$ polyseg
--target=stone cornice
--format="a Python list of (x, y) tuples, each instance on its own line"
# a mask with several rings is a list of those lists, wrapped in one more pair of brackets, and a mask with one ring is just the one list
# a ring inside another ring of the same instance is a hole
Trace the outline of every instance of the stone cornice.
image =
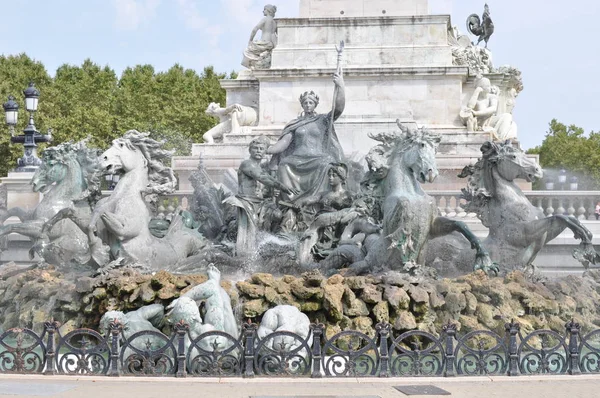
[(373, 25), (377, 26), (396, 25), (438, 24), (446, 24), (450, 27), (450, 15), (421, 15), (417, 16), (398, 16), (376, 17), (348, 17), (340, 18), (336, 17), (326, 18), (280, 18), (276, 19), (279, 28), (297, 27), (342, 26), (364, 26)]
[[(453, 66), (449, 67), (352, 67), (344, 69), (344, 76), (349, 77), (399, 77), (412, 78), (416, 76), (423, 78), (434, 78), (452, 76), (461, 77), (465, 82), (468, 77), (468, 68), (463, 66)], [(334, 72), (336, 68), (293, 68), (279, 69), (257, 70), (253, 71), (253, 75), (259, 80), (265, 81), (278, 80), (293, 78), (309, 78), (330, 77)]]

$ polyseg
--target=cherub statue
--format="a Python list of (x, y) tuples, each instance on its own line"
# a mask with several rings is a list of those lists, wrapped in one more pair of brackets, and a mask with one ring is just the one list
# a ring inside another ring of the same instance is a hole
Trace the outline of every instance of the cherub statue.
[(221, 108), (219, 103), (210, 103), (206, 110), (206, 114), (220, 118), (220, 123), (208, 131), (203, 136), (204, 143), (213, 144), (216, 139), (222, 139), (223, 135), (228, 133), (237, 134), (242, 133), (242, 126), (252, 126), (256, 125), (258, 118), (257, 112), (254, 108), (238, 104), (234, 104), (225, 108)]
[(164, 316), (164, 307), (160, 304), (154, 304), (150, 305), (144, 306), (137, 310), (126, 313), (119, 311), (109, 311), (104, 314), (100, 321), (100, 331), (106, 331), (110, 322), (115, 321), (119, 321), (123, 326), (123, 333), (126, 339), (127, 338), (136, 333), (142, 331), (152, 331), (159, 332), (158, 327), (161, 327)]

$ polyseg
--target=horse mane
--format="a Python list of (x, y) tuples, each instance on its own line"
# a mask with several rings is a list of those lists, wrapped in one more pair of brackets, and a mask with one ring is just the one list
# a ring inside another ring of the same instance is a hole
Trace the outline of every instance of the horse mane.
[(501, 143), (496, 143), (489, 141), (481, 146), (482, 157), (473, 165), (465, 166), (458, 176), (460, 178), (467, 178), (467, 188), (462, 189), (461, 198), (466, 200), (465, 212), (476, 213), (486, 227), (487, 225), (487, 214), (489, 211), (489, 203), (491, 199), (496, 193), (496, 185), (492, 175), (492, 171), (496, 166), (498, 159), (509, 149), (513, 149), (509, 142)]
[(149, 184), (146, 190), (146, 194), (155, 194), (162, 195), (171, 193), (175, 191), (177, 180), (172, 169), (163, 164), (163, 160), (171, 158), (174, 152), (162, 148), (164, 141), (157, 141), (149, 137), (150, 132), (140, 132), (136, 130), (128, 130), (121, 139), (127, 140), (129, 145), (139, 149), (148, 162), (148, 168)]
[(46, 148), (42, 155), (43, 162), (57, 162), (65, 164), (70, 161), (75, 161), (79, 164), (82, 175), (82, 180), (84, 190), (81, 199), (85, 197), (95, 203), (101, 196), (101, 171), (99, 159), (100, 151), (96, 148), (89, 148), (87, 145), (91, 138), (89, 137), (76, 143), (66, 142), (52, 147)]

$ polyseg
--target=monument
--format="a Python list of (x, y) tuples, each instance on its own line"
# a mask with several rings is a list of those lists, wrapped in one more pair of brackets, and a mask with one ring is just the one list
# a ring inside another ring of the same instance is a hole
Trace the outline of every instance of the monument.
[[(167, 166), (172, 153), (147, 133), (129, 130), (102, 153), (83, 142), (47, 148), (31, 183), (44, 199), (32, 210), (0, 207), (0, 221), (12, 216), (22, 218), (20, 223), (0, 225), (0, 236), (20, 234), (32, 239), (32, 249), (44, 262), (25, 269), (14, 265), (0, 268), (0, 327), (10, 329), (0, 334), (0, 372), (24, 371), (93, 374), (240, 375), (366, 376), (559, 373), (598, 372), (599, 348), (591, 344), (599, 335), (600, 271), (588, 269), (600, 260), (593, 246), (593, 233), (570, 210), (549, 214), (529, 200), (514, 181), (523, 179), (525, 186), (543, 175), (538, 163), (506, 138), (516, 138), (517, 130), (511, 113), (522, 85), (519, 71), (511, 67), (493, 68), (490, 51), (477, 45), (451, 27), (449, 17), (427, 15), (427, 1), (301, 0), (301, 18), (274, 20), (276, 6), (265, 5), (263, 18), (253, 30), (242, 62), (249, 67), (236, 81), (222, 81), (229, 94), (227, 105), (211, 104), (207, 110), (221, 120), (193, 150), (204, 159), (188, 180), (194, 189), (190, 206), (161, 206), (161, 199), (174, 194), (178, 181), (173, 168)], [(545, 282), (531, 268), (544, 246), (567, 228), (581, 244), (572, 255), (588, 270), (585, 276)], [(476, 224), (445, 215), (426, 187), (446, 188), (460, 184), (465, 210), (477, 216)], [(482, 18), (468, 16), (468, 30), (487, 44), (494, 30), (487, 4)], [(98, 190), (102, 175), (119, 176), (113, 190), (105, 194)], [(218, 185), (233, 168), (238, 173), (231, 193)], [(480, 223), (490, 230), (484, 241), (469, 226)], [(179, 167), (179, 183), (185, 189), (186, 169)], [(175, 159), (175, 166), (196, 161), (193, 157)], [(106, 335), (79, 327), (99, 325)], [(435, 186), (437, 176), (445, 173), (445, 180)], [(43, 324), (43, 334), (31, 330)], [(23, 345), (25, 334), (33, 345)]]
[[(222, 80), (221, 85), (227, 92), (227, 106), (237, 104), (257, 109), (258, 123), (239, 132), (224, 133), (222, 140), (210, 145), (197, 143), (193, 145), (191, 157), (174, 157), (173, 165), (180, 178), (180, 190), (192, 189), (186, 181), (201, 157), (209, 174), (216, 183), (226, 182), (232, 173), (246, 157), (248, 143), (257, 137), (264, 136), (274, 143), (279, 139), (287, 122), (299, 115), (298, 99), (307, 89), (319, 95), (319, 109), (331, 109), (333, 93), (331, 79), (337, 64), (335, 48), (342, 39), (345, 43), (343, 64), (346, 96), (345, 108), (334, 126), (344, 155), (356, 160), (366, 155), (372, 145), (368, 133), (394, 131), (396, 118), (405, 124), (425, 126), (441, 136), (437, 157), (441, 177), (428, 190), (459, 190), (464, 185), (456, 176), (464, 166), (476, 162), (481, 144), (494, 137), (490, 129), (473, 131), (466, 128), (460, 116), (476, 89), (477, 74), (484, 73), (497, 97), (497, 115), (510, 115), (516, 97), (522, 88), (519, 72), (513, 68), (494, 68), (491, 64), (491, 51), (472, 44), (469, 37), (460, 35), (452, 26), (449, 15), (429, 15), (427, 0), (399, 1), (381, 0), (301, 0), (299, 18), (277, 18), (277, 45), (271, 49), (271, 65), (242, 70), (236, 80)], [(528, 183), (521, 182), (522, 187), (531, 187)]]

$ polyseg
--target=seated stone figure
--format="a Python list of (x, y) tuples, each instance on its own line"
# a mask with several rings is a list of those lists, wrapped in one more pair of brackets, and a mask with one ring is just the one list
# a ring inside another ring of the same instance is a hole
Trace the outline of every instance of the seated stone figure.
[(517, 127), (510, 113), (498, 114), (499, 106), (497, 87), (493, 87), (488, 78), (482, 77), (477, 81), (475, 90), (468, 103), (460, 112), (460, 117), (467, 127), (468, 132), (482, 131), (487, 132), (491, 132), (494, 140), (501, 141), (509, 139), (513, 139), (517, 137)]
[(234, 197), (227, 198), (224, 202), (238, 208), (238, 230), (236, 244), (236, 251), (238, 255), (245, 253), (253, 253), (256, 249), (256, 238), (259, 228), (259, 220), (262, 209), (266, 208), (268, 204), (265, 200), (263, 188), (274, 188), (288, 194), (293, 194), (297, 192), (278, 181), (270, 175), (262, 162), (268, 147), (268, 140), (264, 137), (259, 137), (251, 142), (249, 146), (250, 158), (242, 162), (238, 170), (238, 194)]
[(211, 129), (204, 133), (203, 137), (204, 143), (213, 144), (216, 139), (221, 139), (227, 133), (238, 134), (242, 132), (242, 127), (247, 126), (252, 126), (256, 125), (258, 118), (257, 112), (254, 108), (238, 104), (234, 104), (225, 108), (221, 108), (219, 103), (210, 103), (206, 110), (206, 114), (220, 118), (220, 123)]
[(338, 91), (335, 104), (335, 110), (327, 114), (317, 114), (315, 110), (319, 102), (319, 97), (313, 92), (306, 92), (300, 96), (300, 102), (304, 111), (299, 118), (292, 121), (285, 127), (278, 142), (268, 149), (267, 153), (274, 155), (271, 160), (271, 169), (277, 171), (277, 179), (283, 184), (300, 192), (299, 196), (281, 195), (284, 200), (295, 200), (301, 197), (308, 197), (318, 195), (328, 189), (328, 171), (330, 163), (339, 163), (344, 161), (344, 155), (333, 126), (332, 119), (335, 120), (341, 116), (345, 107), (345, 87), (343, 77), (339, 74), (335, 74), (333, 79)]
[[(277, 10), (276, 6), (269, 4), (265, 6), (263, 11), (264, 17), (253, 29), (251, 33), (247, 48), (244, 52), (244, 56), (242, 62), (242, 66), (252, 70), (257, 69), (268, 69), (271, 65), (271, 53), (277, 44), (277, 25), (274, 19)], [(262, 32), (260, 40), (254, 41), (254, 39), (259, 30)]]
[(352, 194), (344, 187), (348, 176), (348, 170), (346, 165), (341, 163), (329, 164), (328, 177), (330, 190), (318, 196), (303, 199), (296, 202), (296, 206), (300, 208), (304, 206), (317, 205), (317, 214), (307, 230), (304, 233), (298, 252), (298, 259), (301, 265), (311, 261), (311, 251), (315, 245), (319, 242), (319, 233), (323, 233), (324, 228), (330, 228), (327, 238), (329, 249), (334, 247), (339, 234), (336, 232), (337, 226), (344, 225), (348, 223), (360, 215), (351, 207), (353, 200)]
[[(279, 305), (264, 312), (257, 334), (259, 339), (263, 339), (274, 332), (285, 331), (293, 333), (297, 335), (305, 341), (310, 333), (310, 321), (308, 317), (294, 306), (288, 305)], [(294, 350), (300, 345), (300, 341), (288, 336), (277, 336), (267, 342), (266, 346), (271, 349), (275, 350), (284, 349), (288, 351)], [(312, 336), (307, 342), (308, 346), (311, 347), (312, 341)]]

